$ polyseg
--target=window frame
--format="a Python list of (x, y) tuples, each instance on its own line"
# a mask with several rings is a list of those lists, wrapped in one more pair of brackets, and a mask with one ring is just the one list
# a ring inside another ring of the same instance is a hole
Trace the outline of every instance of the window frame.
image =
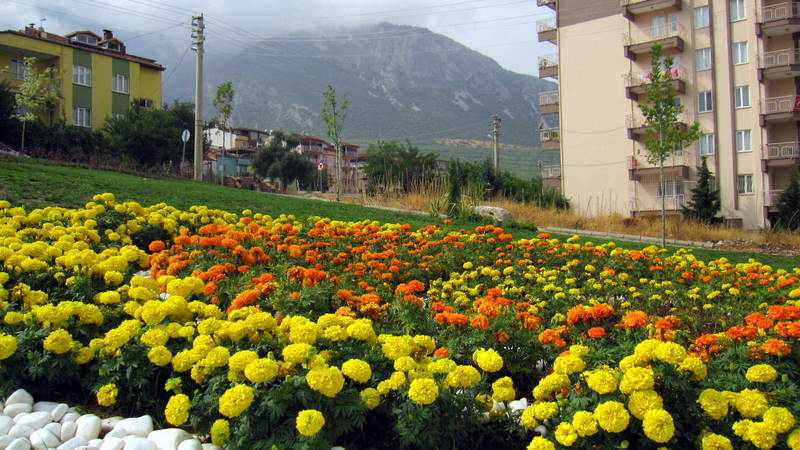
[[(698, 109), (698, 113), (702, 113), (713, 112), (713, 97), (711, 91), (702, 91), (698, 93), (698, 104), (697, 102)], [(706, 109), (701, 108), (705, 105)]]
[(91, 128), (91, 108), (88, 108), (73, 106), (73, 126), (77, 126), (87, 128)]
[(706, 133), (701, 136), (698, 140), (698, 154), (701, 156), (711, 156), (715, 155), (715, 137), (713, 133)]
[[(708, 6), (694, 7), (694, 28), (697, 29), (708, 28), (710, 25), (710, 21), (709, 10)], [(699, 18), (704, 20), (698, 20)]]
[[(749, 41), (741, 41), (739, 42), (735, 42), (731, 44), (732, 49), (732, 65), (738, 65), (745, 64), (749, 63)], [(742, 46), (744, 50), (742, 52)]]
[[(735, 143), (736, 152), (739, 153), (752, 152), (752, 134), (751, 129), (739, 129), (741, 130), (736, 130), (735, 135), (736, 140)], [(746, 135), (747, 140), (743, 139)], [(743, 146), (746, 142), (747, 147)]]
[(753, 195), (753, 174), (738, 174), (737, 177), (737, 195)]
[[(713, 60), (711, 52), (711, 47), (706, 47), (704, 48), (696, 49), (695, 54), (695, 65), (696, 71), (701, 71), (710, 70), (713, 64)], [(701, 55), (703, 55), (702, 61), (708, 65), (701, 67)]]
[(92, 80), (91, 67), (88, 67), (76, 64), (73, 64), (73, 71), (72, 80), (74, 84), (90, 87), (92, 86)]
[(10, 76), (12, 80), (23, 81), (25, 76), (25, 64), (23, 60), (12, 59), (9, 68), (10, 72)]
[(667, 198), (681, 196), (679, 195), (684, 195), (684, 188), (683, 184), (681, 180), (675, 179), (665, 179), (663, 183), (664, 191), (662, 196), (661, 184), (659, 183), (657, 186), (656, 198), (666, 197)]
[(112, 79), (112, 92), (123, 94), (129, 94), (129, 76), (122, 74), (113, 74)]
[[(745, 4), (744, 0), (730, 0), (729, 4), (730, 10), (730, 20), (731, 22), (743, 20), (747, 19), (747, 13)], [(734, 16), (734, 12), (738, 13)]]
[[(749, 85), (734, 86), (734, 105), (736, 109), (740, 109), (747, 108), (751, 107)], [(746, 96), (742, 95), (746, 92)]]

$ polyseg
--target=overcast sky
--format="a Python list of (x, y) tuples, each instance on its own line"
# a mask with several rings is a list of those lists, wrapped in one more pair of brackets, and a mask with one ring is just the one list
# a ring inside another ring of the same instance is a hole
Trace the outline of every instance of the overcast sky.
[[(335, 28), (340, 26), (365, 25), (384, 21), (427, 28), (451, 38), (496, 60), (502, 66), (515, 72), (537, 75), (537, 56), (556, 53), (556, 47), (549, 43), (537, 43), (536, 21), (552, 18), (554, 14), (549, 8), (537, 7), (533, 0), (225, 0), (3, 0), (0, 4), (0, 29), (22, 29), (28, 23), (42, 24), (46, 31), (61, 34), (83, 29), (91, 29), (100, 35), (102, 27), (112, 29), (117, 37), (126, 42), (129, 52), (136, 54), (137, 40), (147, 39), (151, 43), (154, 38), (175, 50), (164, 54), (184, 54), (190, 42), (190, 18), (192, 14), (203, 13), (206, 19), (207, 52), (232, 52), (246, 48), (255, 42), (281, 33)], [(175, 61), (159, 61), (170, 69)], [(365, 36), (386, 39), (392, 36)]]

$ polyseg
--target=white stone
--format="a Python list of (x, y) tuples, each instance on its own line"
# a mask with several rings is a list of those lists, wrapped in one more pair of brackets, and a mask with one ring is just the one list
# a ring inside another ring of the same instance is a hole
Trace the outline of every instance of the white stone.
[(50, 423), (52, 417), (50, 413), (46, 411), (38, 411), (23, 415), (21, 414), (15, 418), (15, 422), (19, 425), (26, 425), (31, 427), (35, 429), (43, 428), (46, 424)]
[(19, 412), (21, 413), (17, 414), (13, 417), (13, 422), (16, 424), (25, 416), (31, 413), (27, 412)]
[(0, 449), (5, 449), (15, 438), (5, 434), (4, 435), (0, 435)]
[[(138, 436), (127, 436), (124, 440), (125, 443), (124, 448), (126, 450), (159, 450), (159, 448), (155, 442), (147, 438), (142, 437)], [(175, 447), (171, 447), (171, 450), (175, 450)]]
[[(44, 426), (44, 429), (49, 431), (56, 436), (60, 438), (61, 434), (62, 425), (56, 422), (54, 423), (50, 423)], [(64, 438), (59, 440), (64, 441)]]
[(184, 430), (176, 428), (168, 428), (166, 429), (158, 430), (151, 432), (147, 438), (154, 442), (159, 450), (174, 450), (183, 440), (191, 439), (191, 435)]
[(124, 429), (118, 428), (116, 428), (112, 430), (105, 434), (104, 439), (107, 438), (111, 437), (118, 438), (124, 438), (124, 437), (129, 435)]
[(3, 410), (3, 414), (7, 416), (14, 417), (21, 413), (28, 413), (32, 411), (32, 404), (26, 403), (7, 403)]
[(56, 405), (51, 411), (52, 420), (57, 422), (61, 420), (63, 416), (67, 413), (68, 405), (64, 403), (61, 403)]
[(148, 415), (144, 415), (136, 418), (129, 418), (120, 420), (114, 427), (115, 430), (119, 429), (124, 430), (127, 435), (134, 435), (143, 437), (147, 437), (154, 429), (152, 418)]
[(506, 209), (498, 207), (490, 206), (476, 206), (472, 208), (474, 213), (484, 217), (488, 217), (492, 218), (496, 222), (501, 223), (505, 221), (513, 219), (513, 214)]
[(81, 437), (89, 441), (98, 438), (101, 430), (101, 422), (100, 418), (92, 414), (88, 414), (80, 417), (76, 422), (77, 426), (78, 426), (75, 435), (77, 437)]
[(73, 412), (68, 411), (59, 421), (63, 424), (67, 422), (75, 422), (80, 418), (80, 414)]
[(212, 443), (203, 443), (202, 446), (203, 450), (222, 450), (222, 447), (214, 444)]
[(57, 402), (43, 401), (33, 403), (33, 411), (36, 412), (42, 411), (51, 412), (58, 404)]
[(101, 419), (101, 430), (105, 432), (112, 430), (119, 421), (123, 420), (123, 417), (119, 416), (114, 416), (107, 418)]
[(18, 389), (9, 396), (6, 400), (6, 405), (10, 404), (19, 403), (24, 403), (28, 404), (32, 406), (34, 401), (32, 395), (23, 389)]
[(93, 439), (88, 442), (87, 446), (91, 448), (97, 449), (99, 450), (99, 447), (102, 445), (103, 441), (102, 439), (96, 438), (97, 439)]
[(74, 421), (69, 421), (63, 423), (61, 427), (61, 432), (60, 437), (62, 441), (66, 441), (74, 437), (77, 430), (77, 425)]
[(125, 446), (125, 442), (122, 438), (112, 437), (106, 436), (103, 441), (103, 443), (100, 448), (100, 450), (122, 450)]
[(520, 411), (524, 411), (528, 407), (528, 403), (527, 399), (523, 397), (523, 398), (509, 402), (509, 408), (512, 413), (515, 413)]
[(193, 439), (188, 439), (183, 441), (178, 445), (177, 450), (202, 450), (202, 446), (200, 442), (196, 439), (192, 438)]
[(81, 446), (85, 446), (89, 443), (86, 440), (79, 437), (75, 437), (58, 446), (56, 450), (73, 450)]
[(17, 438), (8, 445), (5, 450), (30, 450), (31, 448), (30, 442), (25, 438)]
[(26, 438), (30, 436), (35, 431), (35, 429), (25, 425), (15, 425), (11, 427), (8, 433), (10, 436), (17, 437), (22, 437)]
[(29, 439), (31, 444), (34, 449), (39, 450), (44, 450), (50, 448), (54, 448), (60, 444), (59, 438), (48, 431), (43, 429), (40, 429), (31, 434)]
[(11, 417), (0, 415), (0, 435), (6, 435), (13, 425), (14, 425), (13, 420)]

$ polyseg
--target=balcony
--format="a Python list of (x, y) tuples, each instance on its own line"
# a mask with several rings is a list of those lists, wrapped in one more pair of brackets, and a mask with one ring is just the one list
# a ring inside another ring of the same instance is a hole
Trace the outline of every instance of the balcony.
[(553, 150), (560, 151), (560, 132), (559, 128), (551, 128), (547, 129), (540, 129), (540, 150), (544, 151)]
[[(626, 124), (628, 132), (628, 138), (635, 141), (639, 141), (650, 134), (649, 129), (646, 125), (644, 119), (630, 115), (626, 115)], [(685, 113), (678, 114), (676, 125), (680, 128), (682, 132), (688, 131), (687, 119)]]
[[(660, 195), (651, 199), (632, 198), (630, 202), (631, 208), (631, 212), (634, 217), (650, 217), (657, 216), (661, 214), (662, 199)], [(665, 195), (665, 211), (667, 215), (672, 215), (682, 214), (685, 198), (684, 194)]]
[(684, 48), (684, 41), (680, 36), (682, 33), (682, 28), (680, 24), (675, 22), (665, 24), (655, 25), (645, 29), (645, 33), (641, 33), (641, 36), (636, 37), (628, 33), (623, 33), (624, 49), (624, 56), (629, 59), (636, 60), (639, 56), (649, 54), (652, 48), (655, 43), (661, 43), (662, 47), (662, 54), (667, 55), (671, 53), (675, 53), (682, 52)]
[[(622, 75), (625, 81), (626, 91), (626, 97), (634, 101), (638, 100), (639, 96), (645, 94), (645, 86), (650, 82), (651, 76), (651, 72), (639, 72), (637, 73), (632, 72)], [(684, 80), (688, 77), (689, 73), (682, 67), (670, 69), (671, 73), (673, 92), (679, 94), (684, 94), (686, 91), (686, 84)]]
[(790, 48), (765, 53), (759, 58), (758, 81), (791, 78), (800, 76), (800, 50)]
[(545, 166), (541, 167), (540, 172), (544, 187), (560, 188), (561, 182), (561, 167), (558, 165), (554, 165), (550, 166)]
[(782, 190), (769, 190), (763, 192), (764, 198), (764, 206), (768, 208), (769, 211), (776, 211), (777, 200)]
[(549, 19), (541, 20), (537, 21), (537, 25), (538, 41), (543, 42), (547, 41), (557, 45), (557, 30), (556, 21), (554, 17)]
[(557, 10), (557, 0), (537, 0), (537, 6), (545, 6), (550, 8), (554, 10)]
[(623, 9), (623, 15), (629, 20), (635, 20), (636, 15), (644, 14), (659, 11), (680, 11), (682, 7), (682, 0), (621, 0), (620, 3)]
[(761, 8), (759, 20), (756, 26), (756, 35), (759, 37), (771, 37), (781, 35), (788, 35), (796, 32), (800, 32), (800, 8), (797, 3), (790, 2), (767, 6)]
[[(630, 156), (628, 162), (629, 180), (638, 181), (649, 180), (651, 185), (653, 180), (658, 180), (660, 167), (656, 166), (642, 166), (635, 156)], [(689, 178), (689, 167), (684, 156), (687, 153), (681, 153), (670, 158), (665, 162), (663, 175), (665, 179), (681, 179), (685, 180)]]
[(539, 98), (540, 114), (559, 114), (559, 91), (553, 91), (543, 92), (539, 94)]
[(800, 120), (800, 96), (792, 95), (787, 96), (775, 97), (766, 98), (761, 104), (760, 125), (763, 127), (770, 123), (777, 123), (795, 121)]
[(554, 55), (542, 56), (538, 56), (539, 74), (539, 78), (543, 78), (550, 77), (558, 79), (558, 54), (552, 54)]
[(796, 165), (800, 165), (800, 145), (796, 142), (784, 142), (782, 143), (770, 143), (762, 146), (762, 171), (765, 172), (771, 167), (784, 167)]

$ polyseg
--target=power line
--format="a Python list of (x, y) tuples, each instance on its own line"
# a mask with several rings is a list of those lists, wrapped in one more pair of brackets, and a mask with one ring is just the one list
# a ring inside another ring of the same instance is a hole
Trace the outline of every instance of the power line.
[[(428, 9), (432, 9), (444, 7), (449, 5), (439, 5), (441, 6), (432, 6), (379, 12), (361, 13), (340, 16), (318, 17), (312, 18), (318, 20), (324, 20), (345, 18), (349, 18), (368, 15), (378, 15), (391, 14), (401, 12)], [(439, 14), (468, 11), (489, 8), (493, 8), (501, 6), (505, 6), (524, 3), (530, 3), (529, 0), (518, 0), (516, 1), (469, 8), (429, 12), (420, 15)], [(480, 0), (474, 0), (455, 3), (450, 5), (470, 3), (474, 3)]]

